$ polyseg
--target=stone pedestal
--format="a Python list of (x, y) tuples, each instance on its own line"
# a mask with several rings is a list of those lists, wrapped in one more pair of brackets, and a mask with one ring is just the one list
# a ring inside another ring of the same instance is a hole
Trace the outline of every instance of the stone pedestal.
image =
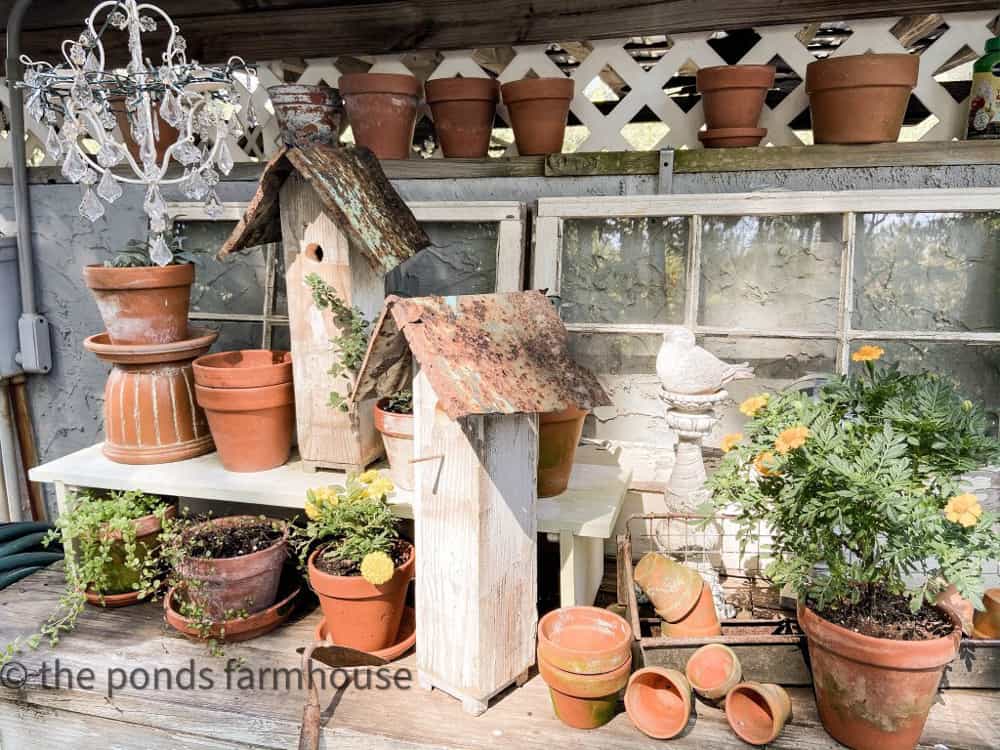
[(727, 391), (722, 389), (714, 393), (691, 395), (675, 393), (662, 389), (659, 397), (667, 407), (666, 421), (676, 434), (678, 439), (675, 449), (675, 462), (666, 491), (666, 501), (671, 512), (693, 511), (704, 500), (698, 496), (703, 494), (706, 475), (702, 452), (703, 441), (719, 420), (716, 410), (728, 397)]

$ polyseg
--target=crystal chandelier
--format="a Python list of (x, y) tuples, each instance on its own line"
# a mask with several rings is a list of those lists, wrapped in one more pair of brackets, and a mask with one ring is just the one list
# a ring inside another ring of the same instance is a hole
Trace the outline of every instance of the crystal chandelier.
[[(178, 184), (187, 198), (204, 202), (208, 216), (221, 216), (222, 207), (215, 188), (222, 176), (230, 173), (234, 163), (228, 139), (241, 137), (242, 127), (236, 113), (240, 108), (237, 83), (250, 95), (256, 87), (256, 72), (237, 56), (224, 65), (208, 66), (186, 58), (187, 42), (169, 16), (157, 6), (132, 0), (109, 0), (94, 7), (79, 38), (62, 42), (65, 63), (54, 65), (21, 57), (26, 70), (19, 87), (28, 89), (26, 108), (32, 117), (49, 125), (45, 146), (49, 155), (62, 165), (62, 175), (84, 187), (80, 214), (95, 223), (124, 191), (120, 183), (146, 185), (144, 208), (149, 219), (151, 260), (161, 266), (170, 263), (173, 256), (163, 235), (170, 222), (160, 186)], [(107, 70), (102, 36), (111, 28), (128, 34), (129, 64), (123, 69)], [(171, 32), (158, 65), (143, 55), (142, 34), (156, 31), (161, 22)], [(160, 143), (169, 139), (160, 121), (179, 133), (174, 143)], [(251, 102), (245, 116), (248, 128), (257, 126)], [(166, 177), (172, 161), (182, 166), (182, 174)], [(122, 131), (122, 139), (116, 139), (116, 127)], [(123, 142), (131, 136), (132, 150)]]

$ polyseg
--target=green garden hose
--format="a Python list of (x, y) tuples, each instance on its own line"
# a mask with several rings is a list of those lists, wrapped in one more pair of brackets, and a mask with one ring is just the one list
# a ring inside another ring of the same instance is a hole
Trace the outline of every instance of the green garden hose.
[(14, 523), (0, 524), (0, 543), (6, 542), (29, 534), (50, 531), (53, 527), (51, 524), (42, 522), (18, 522)]
[(32, 566), (14, 569), (0, 574), (0, 591), (16, 582), (43, 568), (45, 566)]
[(15, 554), (0, 558), (0, 573), (1, 573), (29, 566), (44, 566), (63, 559), (63, 554), (54, 552), (29, 552)]
[(40, 531), (34, 533), (25, 535), (0, 545), (0, 558), (8, 556), (17, 553), (30, 551), (35, 547), (40, 547), (42, 541), (48, 532)]

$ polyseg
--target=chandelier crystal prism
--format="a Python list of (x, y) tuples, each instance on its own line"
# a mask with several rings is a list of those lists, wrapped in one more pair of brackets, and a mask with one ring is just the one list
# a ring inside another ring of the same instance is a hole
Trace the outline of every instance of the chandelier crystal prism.
[[(222, 174), (228, 174), (234, 166), (231, 145), (244, 130), (238, 119), (242, 89), (247, 99), (246, 128), (255, 128), (256, 117), (250, 100), (257, 83), (256, 71), (240, 58), (233, 57), (224, 65), (205, 65), (187, 58), (187, 42), (169, 16), (156, 5), (129, 0), (107, 0), (94, 7), (79, 38), (62, 42), (64, 62), (56, 65), (22, 56), (25, 72), (17, 87), (26, 89), (26, 109), (34, 119), (50, 124), (45, 146), (48, 154), (62, 165), (63, 176), (85, 188), (79, 213), (94, 222), (104, 215), (102, 200), (110, 204), (122, 194), (121, 182), (146, 186), (145, 209), (150, 221), (150, 247), (157, 249), (152, 260), (161, 266), (174, 260), (163, 237), (169, 223), (160, 187), (177, 183), (187, 196), (203, 201), (212, 213), (222, 208), (215, 188)], [(103, 38), (116, 31), (127, 33), (129, 62), (125, 68), (108, 70)], [(156, 62), (145, 56), (142, 36), (162, 28), (168, 32), (165, 50)], [(168, 176), (170, 165), (179, 167)]]

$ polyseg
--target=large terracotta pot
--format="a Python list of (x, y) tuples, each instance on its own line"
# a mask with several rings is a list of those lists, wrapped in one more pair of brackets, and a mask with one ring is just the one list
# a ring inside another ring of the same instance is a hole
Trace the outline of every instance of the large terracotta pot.
[(664, 621), (662, 625), (662, 633), (668, 637), (709, 637), (722, 635), (721, 625), (718, 617), (710, 587), (703, 583), (695, 606), (676, 621)]
[(659, 616), (669, 622), (679, 621), (689, 614), (698, 602), (704, 586), (704, 581), (698, 572), (692, 568), (677, 562), (658, 552), (649, 552), (643, 556), (634, 571), (634, 579), (649, 599)]
[(538, 654), (555, 667), (565, 671), (581, 674), (598, 674), (610, 672), (621, 666), (630, 656), (633, 637), (631, 626), (621, 617), (605, 609), (585, 606), (572, 606), (552, 611), (542, 617), (538, 624)]
[(407, 590), (414, 573), (415, 554), (411, 544), (408, 560), (396, 569), (392, 578), (384, 584), (376, 586), (360, 576), (334, 576), (320, 570), (314, 563), (322, 549), (313, 552), (308, 559), (308, 573), (310, 585), (319, 597), (328, 635), (335, 644), (367, 652), (379, 651), (393, 645), (398, 634), (405, 606)]
[(630, 677), (625, 694), (625, 707), (629, 717), (638, 729), (651, 738), (664, 740), (673, 738), (682, 732), (688, 723), (692, 709), (691, 687), (683, 674), (676, 670), (659, 667), (647, 667), (637, 671)]
[(390, 469), (390, 475), (396, 486), (405, 490), (412, 490), (414, 486), (414, 467), (412, 463), (414, 447), (414, 419), (412, 414), (403, 414), (387, 411), (385, 407), (389, 400), (382, 398), (374, 406), (374, 425), (382, 436)]
[(806, 74), (806, 89), (809, 96), (814, 142), (818, 144), (842, 144), (895, 142), (898, 138), (911, 92), (918, 80), (919, 55), (902, 54), (866, 54), (827, 58), (809, 63)]
[(726, 697), (725, 711), (728, 722), (735, 733), (746, 742), (753, 745), (766, 745), (774, 741), (780, 734), (791, 715), (791, 701), (786, 691), (778, 685), (753, 682), (744, 682), (735, 686)]
[(301, 142), (336, 145), (340, 135), (344, 118), (343, 103), (340, 96), (336, 90), (323, 85), (283, 84), (267, 88), (284, 144), (291, 145)]
[(435, 130), (445, 157), (483, 158), (487, 155), (499, 94), (499, 84), (493, 78), (442, 78), (427, 81), (425, 85), (426, 99), (433, 116)]
[(538, 497), (543, 498), (559, 495), (567, 489), (577, 448), (581, 438), (585, 420), (588, 412), (572, 406), (560, 411), (539, 414), (539, 434), (537, 488)]
[[(266, 610), (275, 602), (288, 547), (288, 528), (283, 522), (266, 519), (284, 526), (284, 532), (280, 539), (269, 547), (247, 555), (229, 558), (186, 558), (178, 565), (178, 571), (186, 580), (197, 582), (185, 591), (188, 599), (204, 608), (212, 620), (220, 621), (226, 617), (226, 613), (242, 611), (252, 614)], [(241, 525), (261, 522), (260, 516), (234, 516), (211, 520), (193, 527), (186, 533), (193, 534), (206, 527), (212, 526), (223, 529)]]
[(700, 647), (689, 659), (685, 668), (685, 675), (692, 688), (701, 696), (709, 700), (717, 700), (724, 697), (742, 678), (742, 669), (741, 664), (735, 652), (723, 644), (713, 643)]
[(921, 641), (906, 641), (869, 637), (828, 622), (800, 603), (798, 609), (798, 621), (807, 638), (815, 694), (820, 717), (827, 732), (836, 740), (855, 750), (911, 750), (916, 746), (935, 698), (944, 668), (956, 657), (962, 632), (956, 617), (954, 631), (945, 637)]
[(519, 155), (541, 155), (561, 152), (570, 105), (574, 94), (574, 80), (567, 78), (530, 78), (504, 84), (501, 88), (503, 100), (508, 112)]
[(183, 460), (212, 452), (214, 445), (204, 413), (195, 400), (192, 361), (207, 351), (218, 336), (216, 331), (191, 328), (188, 339), (170, 344), (152, 345), (112, 345), (106, 333), (89, 337), (83, 344), (86, 349), (114, 365), (106, 382), (104, 404), (105, 455), (114, 462), (129, 464), (157, 464)]
[(978, 639), (1000, 639), (1000, 588), (993, 588), (986, 591), (983, 597), (984, 610), (974, 614), (974, 636)]
[(112, 344), (170, 344), (187, 338), (191, 286), (195, 277), (195, 269), (192, 263), (159, 267), (115, 268), (93, 265), (84, 268), (84, 277), (96, 300)]
[(355, 141), (359, 145), (369, 148), (379, 159), (408, 159), (411, 152), (421, 86), (419, 81), (411, 75), (380, 73), (357, 73), (342, 75), (339, 80), (339, 87), (352, 129)]
[(615, 670), (601, 674), (582, 675), (560, 669), (552, 665), (540, 654), (538, 660), (539, 674), (548, 686), (554, 712), (561, 721), (571, 727), (581, 729), (593, 729), (604, 725), (614, 717), (620, 692), (628, 683), (632, 662), (630, 653), (627, 660)]
[(706, 147), (757, 146), (766, 131), (757, 126), (767, 92), (774, 83), (775, 67), (767, 65), (724, 65), (699, 69), (697, 73), (697, 89), (702, 95), (707, 130), (698, 135)]

